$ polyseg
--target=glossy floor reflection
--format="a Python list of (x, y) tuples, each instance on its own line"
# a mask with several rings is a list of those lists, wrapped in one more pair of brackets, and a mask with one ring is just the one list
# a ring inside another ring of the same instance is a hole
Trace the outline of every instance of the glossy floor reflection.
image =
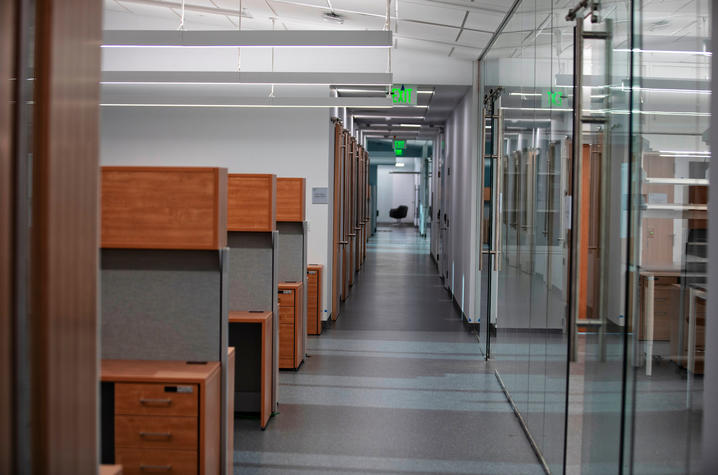
[(405, 473), (536, 474), (543, 473), (490, 368), (484, 363), (474, 334), (466, 330), (439, 277), (429, 253), (429, 241), (418, 236), (413, 227), (383, 227), (370, 241), (365, 268), (359, 273), (350, 297), (344, 304), (339, 319), (319, 337), (309, 337), (306, 362), (299, 371), (280, 373), (279, 412), (264, 432), (258, 429), (256, 420), (237, 419), (235, 438), (235, 473)]

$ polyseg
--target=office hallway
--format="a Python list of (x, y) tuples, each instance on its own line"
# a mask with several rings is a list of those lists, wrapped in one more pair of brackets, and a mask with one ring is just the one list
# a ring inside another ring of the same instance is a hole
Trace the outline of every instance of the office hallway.
[(352, 294), (344, 304), (339, 319), (319, 337), (308, 337), (307, 359), (298, 372), (280, 372), (279, 413), (262, 432), (254, 419), (235, 419), (235, 473), (415, 473), (536, 474), (543, 473), (492, 372), (484, 362), (474, 335), (464, 329), (459, 313), (442, 284), (429, 253), (429, 240), (420, 238), (412, 227), (381, 227), (369, 243), (365, 268), (359, 273)]

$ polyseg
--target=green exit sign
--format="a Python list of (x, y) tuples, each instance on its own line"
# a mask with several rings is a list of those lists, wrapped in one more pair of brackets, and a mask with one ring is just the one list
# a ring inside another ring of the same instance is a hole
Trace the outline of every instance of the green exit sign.
[(417, 105), (417, 97), (418, 95), (416, 85), (396, 84), (391, 86), (390, 94), (391, 92), (392, 103), (395, 105)]
[(404, 151), (403, 149), (395, 149), (395, 152), (396, 156), (402, 156)]
[(547, 91), (547, 95), (548, 99), (550, 105), (559, 106), (563, 105), (562, 104), (562, 92), (558, 91), (560, 92)]
[(406, 147), (405, 141), (403, 140), (395, 140), (394, 143), (394, 149), (396, 150), (405, 149)]

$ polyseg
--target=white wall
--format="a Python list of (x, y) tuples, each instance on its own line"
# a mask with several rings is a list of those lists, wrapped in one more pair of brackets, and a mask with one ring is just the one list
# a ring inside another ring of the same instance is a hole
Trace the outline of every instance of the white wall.
[(329, 109), (321, 108), (180, 109), (162, 108), (103, 108), (101, 112), (101, 165), (170, 166), (213, 166), (226, 167), (230, 173), (273, 173), (281, 177), (305, 177), (307, 181), (308, 263), (324, 264), (326, 270), (323, 287), (323, 309), (327, 309), (328, 284), (331, 280), (331, 270), (328, 261), (328, 242), (330, 219), (329, 204), (311, 205), (311, 187), (327, 187), (329, 182)]
[(478, 135), (477, 131), (478, 115), (478, 106), (475, 86), (463, 98), (446, 123), (446, 147), (444, 184), (446, 195), (445, 204), (449, 227), (445, 244), (447, 257), (448, 285), (459, 305), (470, 322), (476, 322), (478, 317), (475, 310), (477, 281), (476, 250), (477, 233), (476, 204), (476, 192), (478, 172)]
[[(408, 216), (402, 220), (407, 223), (412, 222), (413, 212), (415, 205), (415, 180), (418, 175), (408, 174), (391, 174), (392, 171), (412, 171), (412, 168), (397, 168), (393, 166), (385, 165), (378, 165), (377, 170), (377, 209), (379, 213), (377, 220), (378, 223), (392, 223), (396, 221), (389, 216), (389, 210), (405, 204), (409, 209)], [(412, 162), (413, 161), (407, 161), (407, 166)]]

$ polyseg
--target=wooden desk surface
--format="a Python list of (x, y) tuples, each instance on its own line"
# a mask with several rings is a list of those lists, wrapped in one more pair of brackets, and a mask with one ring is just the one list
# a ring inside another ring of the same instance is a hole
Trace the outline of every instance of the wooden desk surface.
[(180, 361), (120, 360), (102, 360), (101, 367), (101, 381), (110, 381), (152, 382), (159, 380), (166, 382), (203, 382), (210, 378), (215, 372), (220, 372), (220, 362), (207, 362), (203, 364), (190, 364)]
[(681, 277), (682, 273), (680, 268), (649, 268), (644, 267), (640, 269), (640, 276), (656, 276), (677, 277)]
[(278, 288), (283, 290), (287, 290), (298, 289), (302, 287), (302, 282), (279, 282), (278, 284)]
[(230, 311), (228, 317), (230, 323), (262, 323), (267, 321), (271, 321), (272, 317), (272, 312), (270, 311), (257, 312), (241, 311)]
[(100, 475), (122, 475), (122, 465), (100, 465), (99, 474)]

